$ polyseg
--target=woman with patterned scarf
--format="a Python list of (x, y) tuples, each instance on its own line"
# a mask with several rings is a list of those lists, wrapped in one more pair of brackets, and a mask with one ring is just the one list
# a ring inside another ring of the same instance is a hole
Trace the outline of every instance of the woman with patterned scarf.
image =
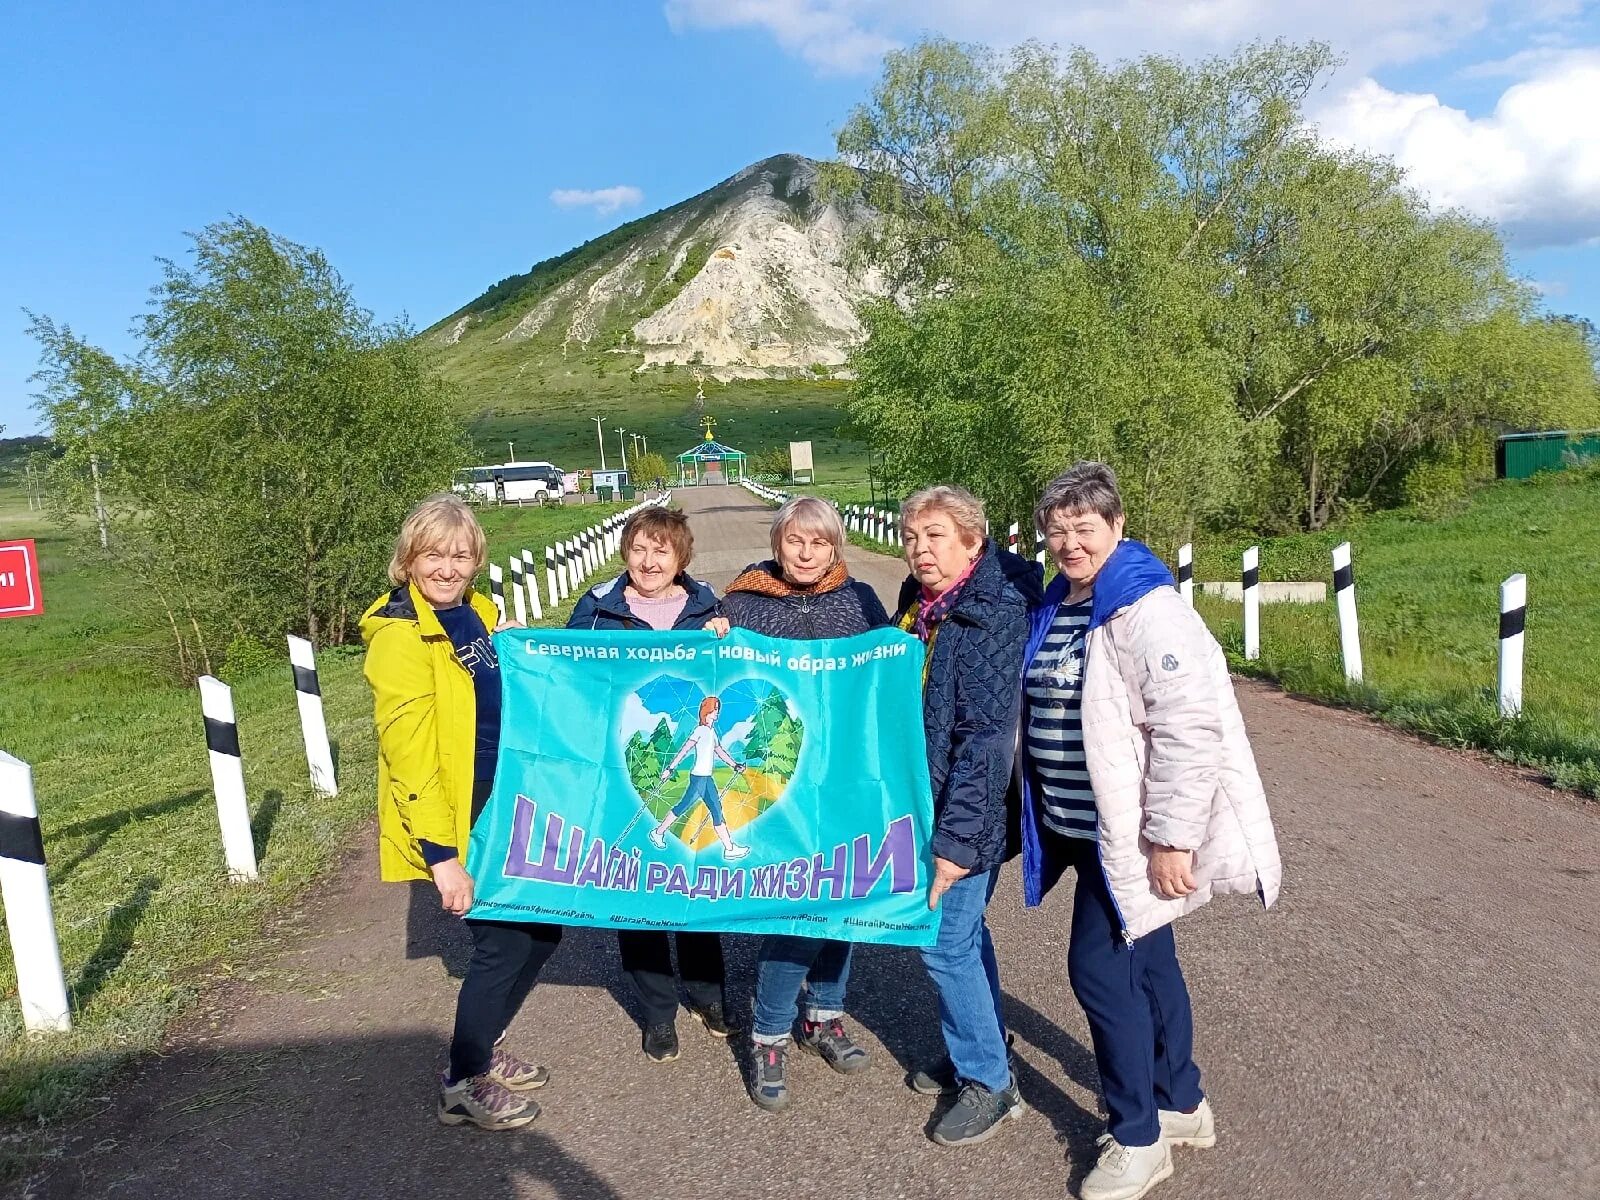
[(956, 1101), (931, 1130), (934, 1142), (949, 1146), (977, 1144), (997, 1132), (1003, 1119), (1022, 1116), (1023, 1107), (1008, 1051), (996, 957), (984, 914), (1007, 850), (1007, 788), (1012, 769), (1019, 710), (1019, 677), (1029, 628), (1028, 609), (1043, 596), (1039, 566), (999, 548), (987, 537), (982, 502), (960, 487), (935, 486), (914, 494), (901, 507), (904, 554), (912, 574), (902, 588), (897, 623), (923, 640), (927, 651), (924, 679), (924, 725), (934, 803), (935, 830), (931, 845), (935, 869), (928, 904), (942, 911), (937, 943), (923, 950), (924, 962), (938, 990), (940, 1020), (948, 1057), (914, 1075), (910, 1085), (922, 1094), (953, 1096)]
[[(872, 588), (851, 578), (844, 560), (845, 530), (837, 510), (816, 497), (795, 497), (778, 509), (771, 526), (772, 559), (747, 567), (725, 592), (722, 609), (730, 625), (768, 636), (801, 639), (848, 637), (889, 624), (887, 613)], [(762, 1108), (777, 1112), (789, 1104), (785, 1056), (791, 1042), (818, 1055), (837, 1072), (853, 1075), (869, 1066), (868, 1052), (849, 1037), (842, 1022), (851, 955), (850, 942), (783, 935), (764, 939), (759, 953), (752, 1039), (754, 1071), (749, 1087), (752, 1099)], [(804, 1012), (799, 1006), (802, 990), (805, 994)]]

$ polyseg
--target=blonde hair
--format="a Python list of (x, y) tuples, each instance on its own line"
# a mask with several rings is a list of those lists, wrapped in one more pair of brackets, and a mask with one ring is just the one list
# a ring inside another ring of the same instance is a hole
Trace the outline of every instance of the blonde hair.
[(835, 562), (843, 561), (843, 549), (846, 539), (844, 524), (837, 510), (824, 500), (813, 496), (796, 496), (785, 502), (774, 515), (770, 531), (770, 542), (774, 559), (778, 559), (783, 539), (791, 529), (808, 534), (818, 534), (826, 538), (835, 550)]
[(456, 535), (463, 535), (468, 540), (475, 559), (474, 574), (482, 570), (487, 561), (487, 539), (471, 509), (457, 496), (447, 493), (438, 493), (425, 498), (406, 517), (395, 545), (388, 569), (389, 580), (397, 585), (409, 582), (411, 565), (417, 556), (429, 549), (447, 545)]
[(952, 485), (934, 485), (916, 492), (901, 504), (901, 524), (912, 521), (930, 509), (940, 510), (948, 514), (965, 538), (981, 544), (987, 536), (986, 519), (983, 503), (966, 489)]

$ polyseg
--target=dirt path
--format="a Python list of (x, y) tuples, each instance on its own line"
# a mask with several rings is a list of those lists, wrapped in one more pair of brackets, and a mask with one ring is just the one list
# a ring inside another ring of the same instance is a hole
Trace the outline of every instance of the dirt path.
[[(174, 1034), (167, 1054), (119, 1081), (101, 1113), (72, 1130), (57, 1169), (33, 1194), (46, 1197), (428, 1197), (681, 1198), (711, 1196), (1029, 1198), (1058, 1195), (1084, 1172), (1100, 1122), (1086, 1027), (1064, 981), (1069, 895), (1025, 914), (1010, 869), (990, 909), (1030, 1113), (985, 1146), (943, 1151), (923, 1135), (934, 1109), (902, 1085), (904, 1070), (937, 1050), (932, 991), (914, 953), (866, 947), (858, 957), (849, 1007), (877, 1059), (871, 1072), (849, 1083), (803, 1057), (790, 1112), (770, 1117), (749, 1104), (741, 1083), (742, 1050), (680, 1022), (685, 1054), (669, 1066), (644, 1060), (609, 933), (573, 930), (513, 1032), (555, 1072), (540, 1121), (523, 1133), (493, 1135), (440, 1128), (432, 1116), (432, 1074), (442, 1060), (465, 943), (426, 890), (381, 885), (365, 838), (254, 980), (218, 988)], [(1178, 938), (1195, 1000), (1199, 1059), (1224, 1139), (1212, 1151), (1179, 1151), (1178, 1176), (1154, 1194), (1198, 1200), (1600, 1197), (1600, 1040), (1593, 1035), (1600, 989), (1600, 812), (1481, 759), (1420, 744), (1363, 720), (1242, 683), (1240, 690), (1287, 860), (1284, 899), (1270, 914), (1243, 902), (1217, 903), (1183, 921)], [(702, 552), (695, 571), (719, 585), (765, 546), (765, 515), (733, 488), (684, 493)], [(747, 1026), (753, 953), (747, 939), (728, 938), (734, 1016)], [(858, 573), (893, 598), (899, 565), (852, 552)]]

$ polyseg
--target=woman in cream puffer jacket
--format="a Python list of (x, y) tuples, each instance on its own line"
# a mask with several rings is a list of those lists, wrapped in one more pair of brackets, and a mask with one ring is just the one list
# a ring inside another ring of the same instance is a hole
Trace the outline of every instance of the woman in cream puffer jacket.
[(1123, 512), (1113, 473), (1100, 463), (1082, 463), (1048, 485), (1035, 516), (1060, 573), (1032, 614), (1023, 670), (1023, 711), (1020, 734), (1021, 833), (1025, 901), (1033, 907), (1070, 867), (1076, 878), (1068, 962), (1070, 983), (1088, 1018), (1109, 1116), (1098, 1163), (1081, 1185), (1084, 1200), (1136, 1200), (1173, 1172), (1172, 1145), (1212, 1146), (1216, 1130), (1191, 1053), (1193, 1034), (1190, 1005), (1170, 925), (1217, 894), (1255, 893), (1269, 906), (1277, 897), (1282, 868), (1267, 804), (1222, 652), (1199, 616), (1181, 599), (1165, 566), (1141, 543), (1122, 540)]

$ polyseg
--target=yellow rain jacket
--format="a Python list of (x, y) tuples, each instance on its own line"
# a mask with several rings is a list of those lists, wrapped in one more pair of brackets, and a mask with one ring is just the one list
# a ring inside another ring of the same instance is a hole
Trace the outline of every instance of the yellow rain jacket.
[[(476, 730), (476, 700), (473, 680), (436, 615), (414, 586), (407, 583), (378, 598), (364, 614), (359, 626), (367, 651), (364, 673), (374, 692), (378, 750), (378, 818), (381, 878), (387, 882), (431, 878), (417, 840), (456, 847), (464, 862), (470, 830)], [(464, 596), (491, 632), (498, 622), (498, 611), (490, 599), (469, 589)]]

